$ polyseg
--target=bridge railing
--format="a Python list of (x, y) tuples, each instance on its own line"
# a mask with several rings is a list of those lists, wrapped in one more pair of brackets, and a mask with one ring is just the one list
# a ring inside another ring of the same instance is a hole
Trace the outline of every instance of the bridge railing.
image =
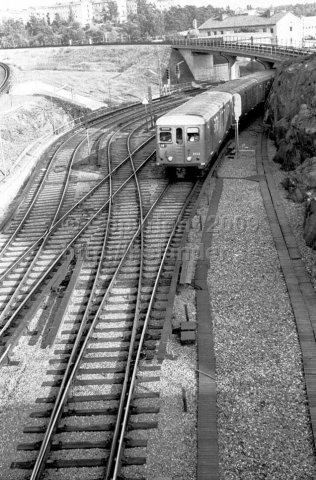
[(228, 49), (234, 52), (242, 51), (251, 53), (252, 54), (264, 54), (273, 57), (295, 57), (310, 54), (315, 52), (315, 49), (304, 47), (298, 42), (290, 45), (280, 42), (278, 44), (274, 43), (267, 43), (264, 37), (260, 42), (260, 38), (255, 38), (253, 42), (250, 38), (231, 37), (209, 38), (199, 37), (201, 38), (189, 39), (174, 39), (171, 44), (175, 46), (200, 47), (211, 48), (215, 50)]

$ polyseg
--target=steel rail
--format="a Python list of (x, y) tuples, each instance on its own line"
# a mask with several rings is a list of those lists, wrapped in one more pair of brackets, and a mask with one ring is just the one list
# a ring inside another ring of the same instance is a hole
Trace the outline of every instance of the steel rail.
[[(8, 328), (9, 328), (13, 321), (19, 313), (23, 308), (27, 302), (50, 273), (55, 267), (69, 249), (73, 246), (76, 241), (80, 236), (88, 227), (92, 222), (108, 205), (111, 199), (108, 199), (87, 222), (73, 238), (48, 268), (38, 280), (31, 290), (20, 304), (4, 326), (3, 325), (0, 331), (0, 339)], [(119, 188), (113, 193), (112, 198), (113, 198), (134, 178), (132, 173)], [(137, 172), (143, 168), (149, 161), (155, 153), (155, 149), (137, 168), (136, 171)]]
[[(15, 312), (11, 316), (4, 325), (0, 326), (0, 340), (5, 333), (12, 324), (16, 317), (31, 297), (55, 266), (56, 266), (63, 256), (79, 237), (84, 230), (89, 226), (92, 221), (105, 207), (106, 205), (100, 208), (96, 213), (77, 234), (70, 242), (48, 269), (40, 278), (22, 301)], [(43, 239), (51, 232), (53, 228), (57, 228), (57, 225), (80, 203), (92, 193), (92, 191), (90, 191), (65, 214), (56, 223), (51, 229), (42, 236)], [(133, 155), (137, 152), (152, 140), (155, 136), (154, 135), (146, 140), (134, 150)], [(155, 152), (154, 150), (141, 165), (136, 170), (137, 173), (149, 160)], [(114, 196), (128, 183), (132, 176), (130, 176), (127, 180), (113, 195)], [(23, 259), (42, 239), (40, 239), (23, 255)], [(128, 156), (126, 160), (121, 162), (118, 166), (113, 169), (113, 173), (128, 160)], [(101, 180), (95, 187), (95, 189), (106, 181), (107, 175), (106, 178)], [(145, 122), (147, 124), (147, 117)], [(12, 345), (9, 344), (10, 349)], [(15, 262), (16, 265), (19, 262)], [(110, 201), (112, 199), (111, 195)]]
[[(142, 281), (144, 265), (144, 233), (142, 228), (140, 232), (140, 261), (137, 294), (133, 323), (129, 348), (122, 388), (118, 408), (117, 419), (115, 425), (112, 442), (112, 445), (116, 445), (119, 437), (121, 420), (123, 417), (125, 402), (132, 361), (132, 356), (138, 328), (141, 303), (142, 289)], [(141, 191), (136, 172), (130, 147), (131, 134), (128, 140), (129, 155), (134, 173), (139, 197), (140, 213), (140, 225), (144, 224), (143, 204)], [(111, 447), (110, 451), (107, 469), (111, 469), (115, 454), (115, 449)]]
[(51, 169), (53, 162), (61, 149), (65, 146), (65, 144), (73, 138), (77, 133), (77, 132), (67, 139), (64, 144), (59, 146), (55, 152), (50, 160), (42, 179), (41, 179), (30, 204), (23, 216), (20, 222), (10, 237), (0, 250), (0, 254), (3, 255), (7, 249), (21, 229), (21, 228), (28, 217), (30, 213), (44, 186), (46, 180), (48, 176), (51, 172)]
[[(88, 330), (82, 343), (82, 337), (84, 328), (81, 324), (75, 342), (70, 358), (68, 360), (67, 365), (60, 389), (56, 400), (54, 406), (37, 458), (31, 475), (30, 480), (39, 480), (42, 472), (45, 467), (43, 464), (47, 455), (47, 450), (51, 441), (51, 438), (57, 427), (58, 420), (62, 412), (63, 407), (67, 399), (70, 387), (81, 362), (89, 340), (99, 318), (100, 314), (121, 269), (136, 239), (139, 235), (152, 211), (164, 195), (168, 187), (166, 187), (161, 193), (152, 206), (146, 215), (142, 224), (140, 224), (129, 243), (110, 282)], [(78, 352), (75, 351), (81, 342), (80, 348)]]
[[(110, 174), (108, 174), (101, 180), (79, 200), (59, 219), (50, 228), (32, 245), (5, 271), (5, 273), (0, 276), (0, 282), (2, 282), (12, 269), (17, 266), (19, 262), (23, 260), (36, 246), (50, 234), (78, 207), (90, 196), (108, 180)], [(155, 135), (154, 135), (147, 139), (134, 150), (133, 155), (139, 151), (143, 148), (155, 138)], [(112, 170), (115, 172), (124, 165), (129, 159), (128, 155), (123, 161)]]
[[(97, 289), (98, 280), (103, 263), (103, 259), (105, 255), (106, 246), (110, 229), (110, 222), (113, 196), (112, 187), (112, 174), (110, 150), (110, 141), (108, 144), (108, 154), (109, 186), (109, 208), (101, 250), (96, 273), (94, 277), (93, 284), (89, 296), (88, 302), (83, 315), (70, 356), (68, 360), (66, 368), (54, 405), (50, 419), (52, 423), (57, 424), (59, 421), (63, 406), (67, 400), (68, 390), (69, 392), (68, 382), (68, 378), (71, 372), (71, 368), (76, 362), (77, 351), (80, 345), (81, 340), (88, 323), (90, 311), (93, 304), (94, 296)], [(40, 450), (34, 466), (30, 480), (34, 478), (40, 478), (44, 469), (50, 451), (53, 435), (46, 435), (42, 443)], [(46, 433), (50, 427), (50, 422), (46, 430)], [(55, 427), (53, 427), (52, 434), (54, 433)]]
[[(19, 284), (3, 310), (0, 315), (0, 324), (17, 297), (25, 281), (28, 277), (31, 271), (42, 252), (49, 238), (50, 233), (46, 233), (45, 237), (40, 245), (27, 269), (24, 273), (21, 279)], [(50, 223), (50, 227), (48, 227), (48, 231), (50, 231), (52, 227), (56, 222), (57, 217), (61, 209), (66, 193), (69, 183), (71, 173), (71, 169), (76, 158), (77, 154), (81, 146), (87, 141), (85, 137), (76, 147), (71, 156), (70, 162), (68, 163), (68, 167), (62, 194), (60, 198), (53, 217)]]
[[(32, 245), (21, 255), (19, 259), (14, 262), (0, 277), (0, 282), (4, 279), (7, 274), (27, 255), (48, 235), (51, 233), (52, 229), (62, 221), (67, 216), (88, 197), (108, 179), (108, 175), (103, 179), (77, 202), (74, 206), (69, 209), (63, 216), (63, 217), (54, 224)], [(24, 222), (28, 216), (40, 192), (38, 194), (33, 200), (28, 210), (13, 234), (7, 242), (4, 248), (0, 250), (0, 254), (3, 254), (5, 250), (13, 240), (22, 227)], [(141, 148), (151, 141), (155, 136), (154, 135), (141, 144), (133, 153), (134, 154)], [(125, 128), (135, 122), (135, 118), (129, 122), (125, 124), (120, 127), (119, 131), (123, 128)], [(130, 159), (126, 157), (119, 166), (115, 167), (114, 171), (115, 171), (126, 162)], [(46, 172), (44, 177), (42, 181), (46, 181), (45, 180), (49, 172)], [(72, 138), (79, 133), (77, 131), (71, 138)], [(40, 184), (40, 191), (42, 188), (42, 184)], [(139, 117), (142, 118), (143, 114)], [(116, 131), (112, 134), (115, 135)]]
[[(28, 208), (20, 222), (11, 236), (7, 241), (5, 245), (0, 249), (0, 254), (3, 254), (15, 237), (20, 230), (23, 224), (28, 217), (40, 193), (45, 185), (44, 183), (47, 179), (48, 176), (51, 171), (53, 165), (53, 161), (57, 158), (56, 157), (69, 141), (85, 131), (83, 125), (78, 126), (80, 127), (76, 127), (76, 131), (74, 131), (72, 135), (61, 145), (58, 148), (54, 153), (47, 167), (44, 175), (40, 183)], [(110, 120), (106, 126), (108, 128), (114, 123), (118, 120), (109, 119), (104, 114), (103, 117), (98, 117), (92, 120), (95, 123), (103, 122), (109, 120)], [(85, 138), (77, 145), (76, 150), (77, 150), (79, 145), (83, 144), (86, 140)], [(74, 153), (73, 151), (71, 160), (72, 162), (69, 168), (71, 169), (74, 160), (72, 161)], [(103, 124), (98, 130), (105, 128)], [(136, 115), (134, 113), (129, 116)], [(70, 170), (69, 173), (70, 176)], [(69, 181), (69, 175), (68, 178)]]
[[(116, 427), (120, 432), (120, 437), (118, 441), (118, 445), (112, 443), (111, 448), (111, 454), (112, 464), (108, 463), (105, 475), (103, 480), (117, 480), (121, 466), (121, 462), (123, 451), (124, 438), (127, 426), (133, 393), (135, 385), (137, 372), (146, 332), (153, 304), (164, 265), (173, 238), (177, 228), (183, 216), (185, 210), (195, 191), (199, 184), (198, 180), (194, 185), (178, 215), (171, 232), (163, 253), (151, 295), (144, 322), (142, 326), (141, 335), (138, 345), (137, 351), (131, 376), (129, 380), (129, 389), (127, 398), (123, 409), (124, 413), (123, 422), (121, 418), (117, 420)], [(134, 345), (130, 345), (130, 352), (132, 354)], [(112, 475), (113, 465), (113, 461), (116, 456), (113, 474)], [(128, 371), (125, 373), (131, 375)]]
[(7, 91), (10, 85), (10, 81), (11, 73), (10, 67), (8, 65), (1, 62), (0, 61), (0, 66), (4, 71), (4, 79), (0, 86), (0, 93), (3, 93)]

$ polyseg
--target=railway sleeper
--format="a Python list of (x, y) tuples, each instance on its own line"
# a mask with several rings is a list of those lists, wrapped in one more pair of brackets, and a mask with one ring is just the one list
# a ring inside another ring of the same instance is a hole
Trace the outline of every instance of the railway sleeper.
[[(63, 413), (61, 418), (74, 417), (80, 417), (103, 416), (116, 416), (118, 412), (118, 408), (109, 408), (93, 409), (91, 408), (87, 409), (83, 409), (71, 408), (67, 407)], [(129, 412), (133, 415), (152, 414), (158, 414), (160, 410), (159, 407), (148, 406), (144, 407), (140, 406), (132, 406)], [(30, 418), (49, 418), (52, 412), (52, 409), (48, 409), (46, 410), (38, 411), (30, 413)]]
[[(111, 440), (107, 440), (109, 441), (97, 442), (98, 441), (92, 442), (69, 442), (61, 441), (52, 443), (51, 448), (54, 451), (68, 450), (75, 449), (109, 449), (111, 446)], [(125, 448), (146, 448), (148, 443), (147, 439), (143, 439), (125, 439)], [(28, 443), (22, 443), (17, 446), (17, 450), (24, 451), (30, 451), (39, 450), (42, 442), (32, 442)]]

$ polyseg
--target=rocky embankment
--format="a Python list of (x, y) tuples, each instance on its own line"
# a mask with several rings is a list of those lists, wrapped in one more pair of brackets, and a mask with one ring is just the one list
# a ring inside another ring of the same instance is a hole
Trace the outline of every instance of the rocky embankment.
[(304, 237), (307, 245), (316, 250), (316, 88), (316, 54), (310, 56), (283, 63), (276, 71), (276, 75), (272, 90), (269, 97), (265, 120), (271, 127), (271, 132), (278, 148), (274, 160), (282, 165), (283, 169), (290, 172), (284, 182), (284, 187), (288, 190), (290, 199), (296, 202), (305, 202), (306, 208), (304, 227)]
[[(1, 101), (0, 104), (0, 120), (1, 146), (6, 165), (6, 172), (11, 171), (23, 150), (33, 142), (38, 139), (47, 135), (52, 135), (57, 129), (90, 112), (87, 108), (76, 106), (58, 99), (51, 100), (44, 97), (25, 97), (26, 101), (16, 108), (1, 111)], [(2, 173), (3, 164), (0, 167), (0, 178), (2, 177)], [(16, 101), (15, 97), (12, 97), (14, 103)]]

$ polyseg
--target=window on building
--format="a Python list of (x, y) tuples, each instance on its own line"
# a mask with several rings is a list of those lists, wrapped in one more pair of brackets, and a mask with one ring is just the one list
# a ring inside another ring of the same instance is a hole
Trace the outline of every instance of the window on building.
[(293, 29), (292, 25), (290, 28), (290, 31), (294, 30)]
[(274, 31), (274, 29), (272, 28), (270, 28), (270, 32), (273, 33)]
[(267, 32), (267, 29), (265, 28), (263, 28), (263, 32)]
[(208, 36), (211, 36), (211, 32), (209, 31), (207, 32)]
[(222, 36), (224, 33), (224, 31), (221, 31)]
[(217, 35), (217, 31), (214, 31), (214, 35)]

